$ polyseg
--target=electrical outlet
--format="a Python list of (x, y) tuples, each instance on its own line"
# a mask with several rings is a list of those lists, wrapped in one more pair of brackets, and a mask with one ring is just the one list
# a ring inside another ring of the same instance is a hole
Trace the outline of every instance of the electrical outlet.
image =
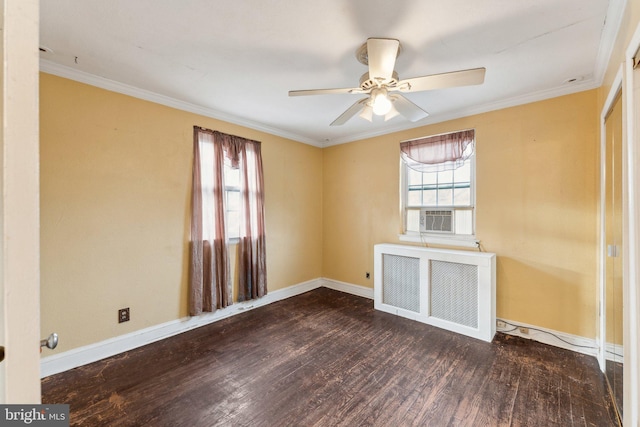
[(529, 334), (529, 328), (525, 327), (519, 327), (518, 329), (520, 333), (527, 335)]
[(366, 278), (369, 279), (370, 277), (370, 273), (368, 272), (366, 272)]
[(130, 320), (130, 308), (126, 307), (128, 308), (119, 309), (118, 312), (118, 323), (121, 323), (126, 322)]
[(501, 320), (497, 320), (496, 323), (496, 327), (499, 328), (506, 328), (506, 324), (505, 322)]

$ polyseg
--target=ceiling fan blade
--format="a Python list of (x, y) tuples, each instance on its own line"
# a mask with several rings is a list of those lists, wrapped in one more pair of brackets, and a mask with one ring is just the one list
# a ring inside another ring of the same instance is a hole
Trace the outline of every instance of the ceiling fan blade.
[(406, 79), (398, 82), (397, 86), (398, 90), (405, 92), (413, 92), (440, 89), (461, 86), (474, 85), (483, 84), (485, 75), (486, 68), (477, 68), (465, 70)]
[(334, 89), (321, 89), (299, 90), (292, 90), (288, 92), (289, 96), (304, 96), (313, 95), (336, 94), (343, 94), (362, 93), (366, 93), (360, 88), (336, 88)]
[(362, 109), (368, 98), (363, 98), (355, 103), (330, 124), (330, 126), (337, 126), (342, 125), (345, 123), (355, 115)]
[(394, 39), (369, 38), (367, 41), (367, 53), (370, 79), (379, 81), (382, 83), (391, 80), (394, 69), (399, 47), (399, 41)]
[(405, 97), (399, 94), (395, 94), (390, 96), (393, 102), (393, 106), (397, 111), (399, 113), (412, 122), (420, 120), (427, 117), (429, 114), (421, 108), (409, 100)]

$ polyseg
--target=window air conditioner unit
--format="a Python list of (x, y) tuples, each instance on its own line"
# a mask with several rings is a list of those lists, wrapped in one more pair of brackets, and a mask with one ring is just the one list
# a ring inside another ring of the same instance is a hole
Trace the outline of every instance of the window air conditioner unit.
[(453, 209), (421, 209), (420, 214), (420, 232), (452, 233), (454, 232), (453, 215)]

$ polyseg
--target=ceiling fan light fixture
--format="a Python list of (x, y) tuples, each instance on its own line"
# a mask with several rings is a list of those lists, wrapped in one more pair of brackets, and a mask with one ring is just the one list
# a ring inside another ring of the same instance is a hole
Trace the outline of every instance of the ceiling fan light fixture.
[(359, 116), (364, 119), (370, 122), (372, 122), (373, 118), (373, 110), (371, 106), (368, 102), (364, 107), (362, 111)]
[(392, 107), (389, 112), (385, 115), (384, 120), (387, 121), (399, 115), (400, 114), (392, 105)]
[(391, 100), (387, 97), (387, 90), (384, 88), (376, 88), (371, 91), (371, 104), (374, 114), (381, 116), (385, 115), (391, 110), (392, 106)]

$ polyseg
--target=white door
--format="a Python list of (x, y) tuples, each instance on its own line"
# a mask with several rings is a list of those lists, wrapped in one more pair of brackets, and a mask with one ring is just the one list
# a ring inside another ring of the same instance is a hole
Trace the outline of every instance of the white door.
[(2, 39), (0, 45), (0, 55), (2, 62), (0, 69), (1, 85), (0, 107), (2, 122), (0, 137), (0, 343), (5, 350), (5, 358), (0, 364), (0, 403), (20, 403), (25, 404), (40, 403), (39, 304), (39, 189), (38, 85), (39, 55), (38, 47), (39, 25), (39, 0), (0, 0), (0, 20)]

